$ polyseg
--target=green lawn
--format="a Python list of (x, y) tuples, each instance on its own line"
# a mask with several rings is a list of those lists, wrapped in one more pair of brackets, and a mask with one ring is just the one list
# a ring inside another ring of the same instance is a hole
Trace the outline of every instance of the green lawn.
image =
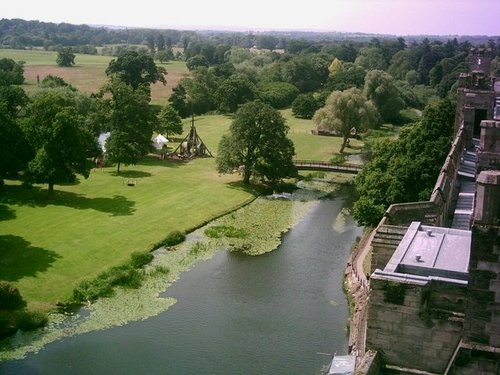
[[(286, 120), (289, 127), (290, 127), (289, 134), (290, 139), (294, 142), (296, 154), (296, 159), (306, 159), (327, 161), (331, 159), (334, 154), (338, 154), (342, 141), (342, 137), (321, 136), (313, 135), (310, 131), (316, 128), (312, 120), (296, 119), (292, 114), (291, 109), (281, 111)], [(346, 154), (360, 154), (364, 144), (360, 141), (354, 139), (350, 141), (350, 146), (344, 150)]]

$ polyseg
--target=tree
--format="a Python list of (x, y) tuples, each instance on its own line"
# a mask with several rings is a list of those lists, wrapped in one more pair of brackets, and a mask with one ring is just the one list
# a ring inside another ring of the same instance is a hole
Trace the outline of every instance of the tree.
[(363, 47), (360, 51), (358, 56), (355, 61), (355, 65), (356, 64), (360, 66), (369, 71), (370, 70), (378, 69), (385, 70), (387, 67), (387, 63), (385, 58), (381, 49), (377, 47)]
[(318, 102), (312, 94), (299, 94), (292, 104), (292, 112), (295, 117), (300, 118), (307, 119), (311, 119), (316, 111), (319, 107)]
[(181, 117), (184, 118), (190, 115), (190, 109), (188, 105), (187, 98), (187, 93), (185, 87), (180, 83), (174, 87), (168, 101)]
[(75, 55), (71, 47), (63, 47), (59, 49), (58, 54), (56, 60), (57, 65), (60, 67), (69, 67), (75, 64)]
[(364, 86), (366, 71), (362, 67), (352, 63), (343, 63), (343, 69), (335, 74), (330, 76), (326, 84), (326, 88), (329, 92), (334, 91), (343, 91), (347, 89), (352, 87), (361, 88)]
[(353, 132), (357, 133), (363, 130), (374, 126), (378, 121), (378, 113), (375, 107), (363, 94), (360, 89), (352, 88), (345, 91), (333, 91), (326, 101), (325, 106), (319, 109), (314, 115), (313, 120), (318, 127), (335, 131), (343, 137), (343, 141), (339, 153), (343, 152)]
[(21, 109), (27, 104), (29, 100), (26, 94), (22, 88), (18, 86), (4, 85), (0, 85), (0, 102), (2, 102), (6, 105), (6, 109), (11, 117), (15, 118)]
[(209, 62), (206, 58), (206, 57), (200, 54), (192, 57), (187, 60), (186, 63), (187, 68), (191, 71), (196, 69), (199, 67), (209, 67)]
[(399, 120), (399, 111), (405, 107), (405, 103), (401, 97), (400, 92), (394, 84), (394, 79), (386, 72), (379, 70), (372, 70), (367, 73), (365, 80), (364, 93), (368, 99), (370, 99), (376, 107), (384, 121), (393, 122)]
[(165, 40), (163, 34), (162, 35), (161, 33), (157, 35), (156, 40), (157, 50), (159, 51), (161, 51), (165, 50)]
[(172, 60), (176, 59), (175, 58), (171, 49), (162, 49), (164, 50), (159, 50), (155, 55), (155, 59), (161, 62), (162, 63)]
[(194, 70), (189, 78), (183, 78), (180, 82), (186, 89), (189, 104), (188, 109), (191, 114), (191, 110), (196, 114), (201, 114), (216, 109), (215, 93), (216, 93), (218, 86), (218, 80), (212, 72), (205, 67), (199, 67), (198, 69)]
[(43, 90), (32, 97), (31, 102), (26, 109), (26, 116), (23, 126), (24, 131), (30, 145), (35, 151), (35, 156), (29, 163), (26, 178), (29, 183), (48, 183), (49, 195), (52, 195), (55, 184), (74, 182), (77, 173), (88, 178), (92, 165), (89, 158), (96, 156), (95, 151), (97, 150), (96, 139), (86, 129), (84, 122), (85, 118), (82, 114), (77, 112), (74, 97), (68, 95), (66, 90)]
[(168, 138), (170, 134), (182, 134), (183, 128), (182, 121), (179, 115), (175, 109), (171, 105), (167, 104), (162, 109), (157, 116), (158, 120), (156, 124), (156, 131), (163, 134)]
[(372, 149), (372, 158), (363, 168), (356, 178), (356, 187), (360, 198), (354, 205), (354, 216), (360, 225), (376, 225), (390, 204), (426, 200), (430, 197), (436, 179), (449, 150), (455, 115), (455, 103), (448, 100), (434, 102), (426, 107), (420, 121), (404, 129), (397, 140), (386, 140), (376, 143)]
[(280, 113), (268, 105), (258, 101), (254, 101), (242, 105), (237, 112), (231, 125), (229, 134), (225, 134), (220, 141), (216, 160), (218, 173), (231, 173), (242, 167), (243, 182), (248, 185), (253, 175), (262, 175), (273, 184), (282, 178), (296, 175), (296, 170), (293, 164), (294, 147), (292, 141), (287, 137), (288, 127), (285, 120)]
[(337, 58), (335, 58), (331, 63), (328, 68), (329, 73), (329, 77), (332, 77), (339, 73), (341, 73), (343, 70), (343, 65), (342, 61)]
[(64, 81), (64, 79), (60, 77), (49, 74), (41, 81), (41, 87), (46, 88), (66, 87), (73, 91), (76, 91), (76, 88)]
[(219, 110), (225, 113), (231, 113), (236, 111), (239, 105), (252, 100), (255, 99), (256, 86), (242, 75), (233, 75), (232, 77), (222, 82), (217, 89), (215, 93), (215, 99)]
[(116, 59), (111, 60), (105, 72), (108, 77), (115, 75), (123, 82), (129, 85), (134, 89), (137, 89), (141, 84), (149, 86), (149, 85), (158, 81), (166, 84), (165, 76), (167, 73), (163, 67), (157, 67), (152, 57), (145, 53), (130, 50), (125, 52)]
[(24, 81), (24, 70), (22, 62), (16, 62), (12, 59), (8, 58), (2, 58), (0, 61), (0, 85), (21, 85)]
[(0, 189), (3, 184), (3, 178), (15, 178), (19, 172), (26, 169), (28, 161), (32, 158), (32, 149), (27, 143), (23, 132), (19, 126), (16, 118), (9, 110), (7, 103), (4, 101), (0, 100)]
[(292, 104), (292, 103), (299, 94), (299, 90), (293, 85), (289, 83), (283, 82), (265, 82), (258, 85), (258, 97), (264, 102), (271, 105), (274, 108), (278, 109), (287, 107)]
[(141, 84), (135, 89), (126, 83), (117, 78), (113, 78), (103, 89), (101, 94), (109, 93), (112, 97), (109, 102), (110, 110), (110, 118), (109, 129), (111, 133), (106, 143), (106, 155), (111, 162), (117, 163), (117, 173), (120, 173), (120, 167), (122, 163), (126, 165), (135, 164), (139, 159), (147, 154), (152, 148), (152, 144), (151, 140), (153, 128), (155, 127), (155, 118), (149, 106), (149, 89), (146, 84)]

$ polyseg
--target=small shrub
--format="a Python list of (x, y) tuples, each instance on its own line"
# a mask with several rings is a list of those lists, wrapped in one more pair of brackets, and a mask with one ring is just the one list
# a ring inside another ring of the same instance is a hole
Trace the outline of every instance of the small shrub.
[(16, 309), (24, 307), (26, 304), (23, 299), (18, 289), (14, 286), (6, 282), (1, 281), (0, 284), (0, 308), (7, 309)]
[(93, 281), (83, 281), (73, 290), (73, 294), (72, 299), (76, 302), (82, 303), (89, 302), (94, 302), (97, 298), (102, 297), (107, 297), (112, 296), (114, 292), (111, 284), (99, 277)]
[(137, 269), (142, 267), (148, 264), (152, 261), (154, 257), (152, 253), (150, 252), (135, 252), (131, 254), (131, 263), (132, 267)]
[(346, 155), (342, 154), (335, 154), (330, 160), (331, 163), (336, 164), (341, 164), (345, 163), (346, 159)]
[(182, 243), (185, 239), (186, 238), (185, 234), (179, 231), (171, 231), (167, 236), (161, 243), (161, 245), (168, 247), (177, 245), (178, 244)]

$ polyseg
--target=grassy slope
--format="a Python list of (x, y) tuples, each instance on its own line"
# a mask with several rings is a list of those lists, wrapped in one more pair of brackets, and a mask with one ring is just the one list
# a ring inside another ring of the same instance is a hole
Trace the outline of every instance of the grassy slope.
[[(20, 50), (0, 49), (0, 58), (11, 58), (17, 61), (25, 61), (25, 82), (24, 87), (27, 92), (32, 91), (37, 85), (37, 74), (41, 80), (48, 74), (59, 76), (79, 90), (87, 93), (97, 92), (101, 86), (105, 83), (106, 78), (105, 70), (113, 57), (76, 54), (75, 62), (75, 66), (68, 68), (58, 67), (56, 63), (57, 53), (52, 51), (44, 51), (38, 50), (26, 51)], [(165, 67), (167, 71), (167, 86), (159, 83), (152, 86), (152, 103), (163, 105), (166, 101), (170, 94), (172, 89), (188, 71), (184, 62), (175, 61), (159, 65)]]

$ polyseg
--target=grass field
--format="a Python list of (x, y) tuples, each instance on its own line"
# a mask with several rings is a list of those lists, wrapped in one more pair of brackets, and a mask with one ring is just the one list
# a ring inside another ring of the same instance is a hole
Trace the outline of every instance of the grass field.
[[(57, 52), (52, 51), (32, 50), (22, 50), (0, 49), (0, 58), (11, 58), (16, 61), (25, 61), (25, 81), (24, 88), (28, 93), (37, 87), (37, 76), (42, 79), (49, 74), (59, 76), (79, 90), (88, 93), (97, 92), (107, 79), (105, 71), (112, 57), (107, 56), (76, 54), (74, 67), (58, 67), (56, 63)], [(172, 90), (183, 76), (188, 73), (185, 63), (180, 61), (173, 61), (163, 64), (156, 64), (164, 67), (167, 71), (167, 84), (157, 83), (152, 86), (151, 93), (152, 103), (157, 104), (164, 105), (169, 97)]]

